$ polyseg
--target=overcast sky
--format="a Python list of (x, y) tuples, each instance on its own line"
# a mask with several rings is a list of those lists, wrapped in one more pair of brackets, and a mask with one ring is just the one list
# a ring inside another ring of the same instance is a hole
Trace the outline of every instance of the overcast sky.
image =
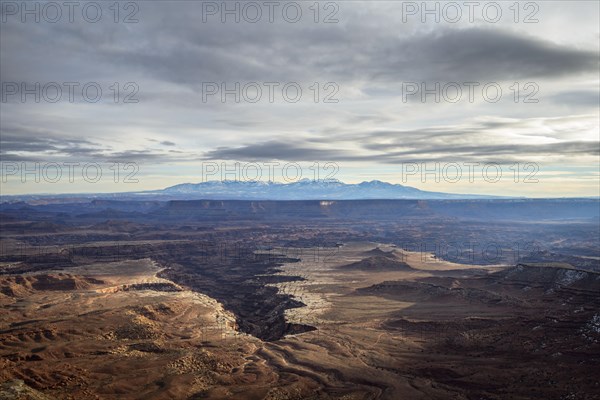
[[(240, 13), (223, 13), (223, 2), (179, 1), (120, 2), (118, 16), (112, 2), (80, 3), (71, 11), (59, 3), (30, 2), (34, 14), (26, 14), (19, 3), (2, 1), (0, 76), (2, 83), (0, 122), (3, 194), (54, 192), (98, 192), (146, 190), (205, 179), (206, 166), (279, 162), (279, 166), (263, 167), (262, 180), (272, 167), (275, 180), (286, 179), (281, 168), (288, 163), (299, 163), (304, 178), (314, 178), (315, 163), (319, 163), (320, 178), (333, 177), (349, 183), (375, 179), (437, 191), (534, 196), (599, 196), (599, 145), (599, 1), (557, 1), (480, 3), (471, 10), (462, 1), (451, 7), (438, 2), (439, 15), (422, 13), (421, 2), (359, 1), (272, 3), (227, 2), (227, 7)], [(98, 163), (104, 176), (93, 184), (82, 178), (77, 166), (71, 183), (65, 174), (53, 182), (55, 163)], [(136, 164), (135, 183), (123, 183), (125, 170), (115, 179), (114, 162)], [(36, 162), (48, 167), (38, 183), (32, 173), (22, 178), (18, 169), (33, 168)], [(481, 170), (492, 164), (503, 172), (502, 179), (482, 179)], [(23, 85), (30, 90), (40, 83), (39, 95), (22, 93)], [(421, 176), (421, 168), (437, 171), (439, 183), (432, 174)], [(468, 165), (474, 164), (474, 179), (467, 179)], [(462, 168), (463, 176), (455, 180), (456, 164)], [(73, 100), (66, 82), (73, 82)], [(35, 7), (39, 7), (39, 22), (35, 21)], [(56, 101), (57, 86), (63, 95)], [(81, 96), (86, 85), (88, 98)], [(96, 23), (98, 8), (103, 12)]]

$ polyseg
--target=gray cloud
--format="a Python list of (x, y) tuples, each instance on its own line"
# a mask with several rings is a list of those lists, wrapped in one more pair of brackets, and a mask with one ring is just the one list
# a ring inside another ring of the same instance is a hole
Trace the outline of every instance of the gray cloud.
[[(127, 48), (109, 49), (104, 56), (130, 66), (158, 79), (179, 84), (190, 85), (200, 91), (202, 82), (297, 81), (324, 80), (342, 83), (367, 80), (373, 83), (396, 83), (405, 81), (432, 82), (497, 81), (513, 79), (531, 79), (562, 76), (568, 74), (597, 71), (599, 65), (597, 51), (579, 50), (535, 38), (487, 28), (445, 29), (402, 37), (391, 31), (386, 35), (357, 26), (354, 32), (345, 35), (331, 34), (331, 30), (319, 29), (294, 30), (286, 29), (275, 32), (269, 29), (242, 39), (240, 32), (218, 29), (217, 36), (201, 30), (188, 32), (179, 45), (168, 48), (157, 48), (149, 53), (144, 47), (133, 51)], [(327, 46), (313, 44), (326, 38)]]
[(393, 76), (402, 77), (405, 71), (412, 78), (428, 81), (439, 81), (446, 82), (456, 80), (461, 81), (498, 80), (548, 77), (595, 70), (598, 68), (598, 52), (578, 50), (557, 45), (540, 39), (519, 35), (505, 31), (480, 28), (469, 29), (448, 29), (423, 35), (416, 35), (408, 40), (399, 42), (391, 48), (391, 57), (387, 58), (387, 67)]
[(349, 152), (345, 151), (312, 147), (307, 143), (295, 143), (274, 140), (265, 142), (230, 148), (226, 147), (220, 147), (205, 154), (206, 159), (257, 161), (285, 160), (294, 161), (321, 160), (358, 160), (362, 158), (351, 156)]
[[(579, 132), (577, 125), (585, 126), (593, 117), (589, 115), (561, 118), (548, 118), (489, 120), (481, 120), (468, 124), (454, 125), (408, 130), (385, 130), (350, 133), (344, 132), (329, 132), (328, 137), (337, 143), (335, 149), (324, 148), (324, 142), (320, 137), (315, 140), (311, 138), (288, 140), (281, 139), (233, 147), (224, 147), (205, 153), (205, 158), (244, 161), (264, 161), (275, 160), (308, 161), (322, 160), (333, 161), (356, 161), (392, 164), (401, 162), (442, 161), (494, 161), (524, 159), (543, 156), (558, 157), (569, 160), (579, 156), (598, 156), (600, 152), (600, 143), (592, 140), (578, 140)], [(506, 130), (517, 136), (511, 138), (504, 138)]]
[[(84, 162), (97, 161), (112, 161), (135, 162), (154, 161), (167, 162), (173, 160), (172, 156), (167, 153), (150, 149), (117, 151), (112, 146), (102, 145), (89, 140), (67, 137), (63, 137), (55, 132), (46, 130), (40, 132), (22, 127), (3, 128), (1, 132), (2, 144), (0, 148), (0, 156), (3, 161), (47, 162), (62, 161)], [(167, 146), (175, 146), (174, 142), (164, 141), (160, 143)]]
[[(2, 60), (2, 73), (4, 81), (23, 81), (37, 75), (51, 81), (59, 78), (81, 80), (118, 75), (134, 80), (150, 77), (166, 82), (189, 86), (199, 91), (203, 81), (296, 81), (327, 80), (341, 83), (359, 81), (386, 83), (402, 81), (448, 81), (497, 80), (554, 77), (583, 72), (595, 72), (599, 66), (597, 50), (585, 50), (557, 44), (540, 38), (491, 27), (440, 27), (434, 30), (405, 31), (400, 24), (394, 29), (382, 29), (381, 25), (365, 22), (359, 6), (348, 11), (345, 24), (315, 24), (310, 21), (294, 24), (238, 24), (200, 23), (201, 2), (192, 2), (176, 7), (162, 2), (148, 3), (144, 4), (144, 19), (137, 24), (100, 23), (96, 24), (3, 24), (3, 48), (13, 56)], [(40, 57), (45, 59), (43, 66), (33, 61)], [(71, 60), (78, 62), (65, 66)]]
[(13, 152), (58, 152), (65, 151), (71, 154), (82, 153), (90, 153), (98, 150), (96, 143), (83, 139), (62, 137), (46, 130), (38, 131), (31, 131), (27, 129), (19, 127), (12, 127), (2, 131), (2, 145), (0, 149), (2, 154)]
[(562, 104), (575, 105), (589, 107), (594, 107), (597, 109), (600, 105), (600, 91), (584, 90), (580, 90), (578, 91), (567, 91), (561, 92), (551, 97), (552, 101), (558, 104)]
[[(96, 160), (158, 163), (199, 162), (205, 159), (314, 161), (323, 160), (370, 163), (374, 166), (414, 160), (510, 160), (545, 156), (575, 163), (596, 155), (599, 147), (589, 133), (598, 129), (598, 48), (597, 5), (590, 2), (573, 5), (579, 12), (570, 13), (550, 2), (539, 3), (546, 18), (537, 24), (403, 24), (399, 2), (342, 2), (338, 24), (314, 23), (310, 14), (299, 23), (222, 23), (216, 18), (208, 23), (201, 22), (201, 2), (140, 2), (139, 24), (115, 24), (110, 17), (99, 23), (25, 23), (14, 21), (0, 24), (0, 81), (5, 82), (99, 82), (105, 91), (101, 102), (94, 104), (60, 102), (55, 104), (22, 103), (14, 98), (0, 108), (0, 154), (5, 161)], [(400, 84), (404, 82), (505, 82), (506, 96), (498, 104), (424, 104), (419, 101), (400, 103)], [(300, 82), (306, 95), (299, 104), (272, 103), (241, 104), (201, 101), (202, 81), (225, 82)], [(515, 81), (540, 83), (540, 104), (515, 104), (508, 87)], [(114, 104), (109, 86), (115, 83), (138, 82), (140, 104)], [(312, 103), (310, 84), (336, 82), (340, 89), (338, 104)], [(582, 114), (594, 114), (595, 118), (581, 119)]]
[(397, 157), (403, 157), (424, 154), (441, 156), (440, 160), (444, 160), (448, 157), (476, 158), (493, 156), (496, 157), (507, 155), (512, 156), (516, 154), (529, 155), (566, 155), (570, 156), (577, 155), (598, 155), (600, 151), (600, 144), (587, 141), (574, 141), (548, 144), (524, 145), (526, 144), (499, 145), (453, 146), (437, 147), (433, 146), (421, 148), (417, 150), (413, 149), (408, 151), (390, 152), (385, 155), (386, 160), (393, 160)]
[(359, 156), (348, 150), (331, 151), (312, 147), (307, 143), (297, 144), (271, 141), (246, 146), (231, 148), (221, 148), (206, 153), (206, 159), (243, 161), (248, 162), (283, 160), (312, 162), (316, 160), (327, 161), (350, 161), (377, 162), (389, 164), (412, 162), (427, 162), (436, 161), (443, 162), (474, 161), (497, 162), (502, 163), (534, 156), (600, 156), (600, 143), (585, 141), (577, 141), (538, 145), (526, 145), (522, 144), (506, 145), (441, 146), (428, 146), (422, 147), (417, 150), (382, 152)]

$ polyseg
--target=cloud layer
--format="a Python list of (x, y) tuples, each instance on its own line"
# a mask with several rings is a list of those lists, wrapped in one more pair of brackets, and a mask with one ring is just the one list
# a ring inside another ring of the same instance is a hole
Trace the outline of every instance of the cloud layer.
[[(371, 170), (408, 161), (528, 161), (575, 164), (593, 169), (598, 159), (598, 78), (599, 58), (598, 3), (576, 1), (567, 12), (554, 2), (541, 3), (538, 24), (513, 23), (507, 7), (503, 20), (494, 25), (478, 18), (472, 23), (421, 23), (418, 18), (403, 22), (401, 5), (387, 2), (339, 2), (334, 24), (322, 21), (328, 10), (322, 9), (317, 24), (307, 5), (301, 21), (293, 24), (276, 17), (274, 22), (221, 22), (218, 15), (203, 21), (203, 2), (139, 2), (136, 23), (113, 23), (111, 14), (94, 24), (77, 17), (74, 23), (22, 22), (16, 17), (2, 14), (0, 72), (3, 99), (0, 112), (1, 161), (118, 161), (169, 165), (196, 165), (206, 160), (233, 160), (336, 161), (369, 166)], [(473, 102), (463, 96), (458, 102), (432, 101), (434, 94), (421, 101), (421, 89), (405, 101), (406, 83), (425, 84), (425, 88), (478, 81)], [(6, 82), (32, 87), (36, 84), (75, 82), (80, 84), (71, 103), (66, 94), (55, 103), (9, 93)], [(223, 102), (219, 93), (206, 100), (203, 96), (207, 81), (231, 88), (254, 82), (263, 87), (263, 97), (254, 104), (229, 94)], [(94, 103), (83, 101), (79, 87), (94, 81), (103, 89), (101, 99)], [(302, 98), (296, 104), (285, 100), (280, 88), (291, 81), (302, 88)], [(499, 102), (486, 101), (479, 88), (491, 82), (503, 89)], [(269, 101), (264, 84), (278, 82), (273, 101)], [(139, 89), (133, 93), (127, 82), (134, 82)], [(122, 102), (130, 94), (138, 103)], [(120, 90), (115, 102), (114, 82)], [(529, 98), (537, 98), (536, 104), (523, 102)], [(34, 186), (15, 190), (36, 191)], [(326, 103), (327, 95), (338, 101)]]

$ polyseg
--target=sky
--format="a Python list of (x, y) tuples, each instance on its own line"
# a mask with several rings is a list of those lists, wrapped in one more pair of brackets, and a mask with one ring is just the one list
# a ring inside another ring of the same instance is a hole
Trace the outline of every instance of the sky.
[(59, 2), (15, 2), (1, 0), (0, 31), (0, 158), (2, 194), (119, 192), (158, 189), (181, 183), (219, 179), (293, 181), (299, 179), (337, 179), (351, 184), (377, 179), (433, 191), (537, 197), (600, 196), (600, 62), (599, 1), (473, 2), (327, 1), (268, 2), (264, 1), (163, 1), (77, 2), (70, 8)]

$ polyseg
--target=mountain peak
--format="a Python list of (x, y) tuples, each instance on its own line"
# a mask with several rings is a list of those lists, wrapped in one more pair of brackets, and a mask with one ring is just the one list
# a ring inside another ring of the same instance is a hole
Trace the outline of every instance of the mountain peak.
[(315, 179), (303, 178), (296, 182), (291, 182), (294, 183), (333, 183), (344, 184), (343, 182), (335, 178)]
[(399, 186), (401, 185), (396, 185), (386, 182), (378, 180), (373, 180), (369, 181), (364, 181), (359, 184), (359, 185), (364, 186)]

